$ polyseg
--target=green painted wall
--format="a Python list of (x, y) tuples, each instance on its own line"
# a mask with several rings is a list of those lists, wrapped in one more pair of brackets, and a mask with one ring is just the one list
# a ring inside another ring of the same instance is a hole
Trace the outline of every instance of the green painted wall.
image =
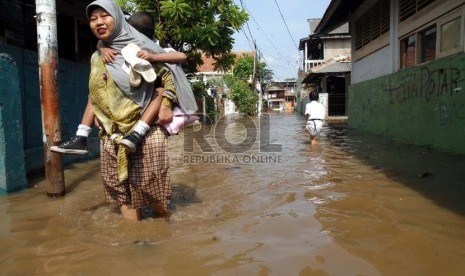
[(22, 110), (20, 92), (20, 85), (18, 69), (15, 60), (9, 55), (0, 52), (0, 146), (0, 194), (20, 190), (27, 187), (27, 183), (24, 162), (23, 139), (23, 129)]
[[(27, 173), (39, 171), (43, 170), (44, 162), (43, 143), (39, 78), (38, 63), (38, 57), (36, 52), (26, 50), (9, 45), (0, 42), (0, 53), (4, 53), (10, 56), (15, 60), (19, 77), (19, 90), (13, 95), (20, 105), (19, 112), (14, 116), (21, 116), (18, 120), (22, 121), (23, 148), (25, 157), (24, 164)], [(88, 64), (82, 64), (62, 59), (60, 58), (58, 68), (58, 84), (61, 124), (62, 141), (65, 141), (75, 134), (77, 127), (81, 120), (88, 98), (88, 78), (90, 69)], [(64, 156), (64, 163), (67, 164), (90, 159), (99, 155), (99, 146), (98, 131), (94, 130), (89, 141), (91, 153), (83, 157), (70, 155)], [(11, 78), (4, 71), (2, 77), (6, 79)]]
[(422, 66), (402, 70), (396, 73), (353, 85), (349, 89), (349, 127), (361, 130), (406, 142), (430, 147), (435, 149), (454, 153), (465, 154), (465, 54), (459, 54), (431, 62)]

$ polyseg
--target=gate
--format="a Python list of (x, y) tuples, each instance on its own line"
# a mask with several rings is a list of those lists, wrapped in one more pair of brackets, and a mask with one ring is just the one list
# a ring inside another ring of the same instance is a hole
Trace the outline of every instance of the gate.
[(346, 116), (346, 95), (343, 93), (330, 93), (328, 98), (328, 115), (331, 116)]

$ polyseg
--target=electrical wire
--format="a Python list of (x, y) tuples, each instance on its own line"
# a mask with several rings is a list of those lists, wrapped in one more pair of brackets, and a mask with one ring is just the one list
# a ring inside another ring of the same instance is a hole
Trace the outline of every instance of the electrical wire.
[(245, 32), (243, 28), (241, 28), (241, 30), (244, 35), (246, 39), (249, 44), (249, 45), (251, 48), (252, 50), (253, 48), (251, 39), (248, 38), (250, 37), (248, 37), (246, 32)]
[(296, 48), (296, 49), (299, 54), (299, 56), (301, 56), (301, 52), (300, 54), (299, 48), (296, 43), (295, 40), (292, 35), (290, 31), (286, 21), (281, 10), (279, 5), (277, 1), (278, 0), (274, 0), (275, 3), (277, 7), (281, 17), (283, 21), (289, 35)]
[[(301, 55), (288, 27), (283, 15), (277, 2), (275, 1), (285, 26), (293, 42), (296, 47), (299, 57), (297, 58), (293, 58), (285, 57), (278, 49), (262, 28), (258, 22), (244, 4), (243, 0), (239, 0), (242, 9), (246, 10), (247, 12), (258, 27), (258, 28), (263, 34), (267, 40), (272, 46), (273, 48), (281, 58), (276, 58), (272, 55), (267, 55), (274, 59), (287, 61), (287, 66), (274, 64), (274, 67), (285, 69), (291, 69), (292, 67), (289, 61), (293, 61), (295, 62), (299, 60)], [(260, 53), (259, 49), (252, 33), (250, 26), (247, 20), (246, 25), (248, 33), (242, 27), (241, 30), (245, 37), (251, 49)], [(260, 55), (266, 65), (272, 72), (272, 76), (278, 80), (284, 79), (286, 78), (278, 77), (271, 69), (270, 63), (266, 59), (264, 55)], [(260, 63), (260, 57), (259, 60)]]
[(273, 42), (264, 31), (258, 22), (253, 16), (251, 12), (244, 6), (244, 7), (247, 12), (251, 17), (255, 23), (261, 31), (270, 44), (271, 44), (278, 54), (284, 58), (286, 57), (277, 49), (277, 48)]
[[(250, 29), (250, 27), (248, 23), (248, 21), (246, 21), (246, 25), (250, 35), (250, 37), (252, 40), (253, 41), (254, 41), (252, 33)], [(240, 2), (242, 9), (245, 9), (244, 5), (242, 0), (240, 0)], [(247, 9), (246, 11), (248, 12)], [(253, 47), (252, 48), (253, 50)]]

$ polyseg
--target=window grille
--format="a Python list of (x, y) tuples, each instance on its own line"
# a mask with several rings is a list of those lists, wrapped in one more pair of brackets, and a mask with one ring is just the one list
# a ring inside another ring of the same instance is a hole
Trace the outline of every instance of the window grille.
[(359, 49), (368, 44), (390, 30), (390, 0), (379, 0), (370, 8), (359, 18), (355, 22), (355, 49)]
[(399, 21), (401, 22), (412, 16), (418, 12), (432, 3), (436, 1), (437, 0), (399, 0)]

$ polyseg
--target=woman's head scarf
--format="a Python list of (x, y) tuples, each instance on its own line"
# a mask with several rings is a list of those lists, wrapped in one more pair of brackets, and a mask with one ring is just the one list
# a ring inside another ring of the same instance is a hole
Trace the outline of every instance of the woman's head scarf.
[[(162, 53), (166, 51), (163, 48), (147, 37), (139, 32), (127, 22), (121, 9), (113, 0), (96, 0), (88, 5), (86, 9), (86, 15), (90, 19), (90, 13), (95, 7), (100, 7), (107, 11), (115, 20), (115, 27), (113, 32), (107, 41), (102, 41), (104, 46), (109, 47), (117, 51), (119, 55), (116, 55), (114, 63), (105, 64), (108, 71), (113, 79), (123, 92), (143, 108), (147, 106), (151, 99), (154, 87), (153, 84), (149, 84), (144, 82), (138, 87), (134, 88), (129, 85), (129, 75), (123, 70), (124, 60), (121, 54), (121, 50), (129, 43), (134, 43), (142, 49), (157, 53)], [(165, 65), (171, 70), (174, 83), (176, 87), (176, 95), (180, 106), (186, 113), (191, 114), (197, 112), (197, 105), (189, 82), (186, 77), (184, 72), (178, 64), (174, 64), (166, 63)]]

